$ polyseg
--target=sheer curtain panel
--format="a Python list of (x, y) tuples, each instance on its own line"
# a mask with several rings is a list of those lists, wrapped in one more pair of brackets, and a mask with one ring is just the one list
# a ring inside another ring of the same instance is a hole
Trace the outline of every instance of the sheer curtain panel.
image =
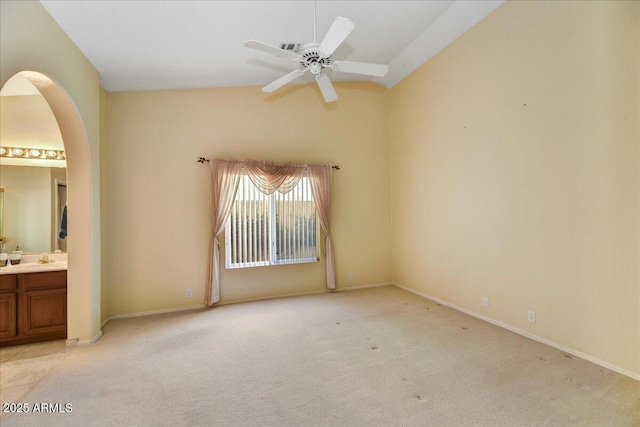
[(335, 289), (336, 282), (335, 277), (335, 266), (333, 246), (330, 229), (331, 205), (332, 165), (311, 165), (309, 169), (312, 190), (321, 227), (326, 237), (326, 281), (328, 289)]
[(242, 164), (235, 162), (231, 162), (211, 160), (210, 164), (212, 184), (212, 220), (213, 224), (210, 254), (210, 264), (209, 285), (206, 290), (205, 297), (205, 305), (210, 306), (220, 301), (219, 288), (220, 279), (219, 278), (219, 242), (217, 237), (224, 229), (225, 223), (230, 213), (233, 204), (240, 179), (242, 167)]

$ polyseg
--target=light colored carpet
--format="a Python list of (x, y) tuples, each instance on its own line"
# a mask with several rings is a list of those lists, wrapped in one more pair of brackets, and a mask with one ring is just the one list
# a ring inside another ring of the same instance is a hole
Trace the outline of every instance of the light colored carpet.
[(213, 309), (110, 321), (104, 328), (104, 336), (95, 344), (75, 349), (24, 397), (22, 402), (72, 403), (72, 413), (4, 414), (0, 420), (2, 426), (401, 426), (640, 426), (640, 383), (626, 377), (391, 286), (356, 291), (313, 295), (224, 306)]

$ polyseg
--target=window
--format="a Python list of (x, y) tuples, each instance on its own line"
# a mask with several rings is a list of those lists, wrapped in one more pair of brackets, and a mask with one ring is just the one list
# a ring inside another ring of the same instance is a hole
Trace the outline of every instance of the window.
[(290, 193), (282, 194), (277, 191), (270, 195), (265, 194), (258, 190), (247, 175), (242, 175), (231, 212), (225, 226), (226, 250), (226, 268), (235, 268), (313, 262), (318, 261), (317, 237), (318, 226), (315, 203), (313, 199), (309, 178), (304, 175)]

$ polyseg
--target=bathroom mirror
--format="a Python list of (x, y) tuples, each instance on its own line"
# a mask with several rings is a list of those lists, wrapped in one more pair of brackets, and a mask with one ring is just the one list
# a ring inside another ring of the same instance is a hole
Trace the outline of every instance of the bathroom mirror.
[(66, 203), (66, 168), (53, 167), (18, 166), (2, 165), (2, 171), (0, 175), (0, 185), (3, 189), (3, 205), (4, 211), (2, 215), (4, 223), (3, 229), (4, 245), (7, 251), (11, 252), (18, 246), (26, 253), (34, 253), (53, 252), (57, 250), (66, 251), (66, 239), (60, 239), (59, 235), (62, 209)]

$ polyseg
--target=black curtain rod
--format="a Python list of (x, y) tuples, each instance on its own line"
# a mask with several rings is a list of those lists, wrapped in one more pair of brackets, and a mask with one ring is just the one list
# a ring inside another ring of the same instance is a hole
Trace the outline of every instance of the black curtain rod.
[[(209, 159), (205, 159), (204, 157), (199, 157), (197, 161), (198, 162), (203, 164), (210, 161)], [(337, 165), (333, 165), (332, 168), (336, 170), (340, 170), (340, 167)]]

